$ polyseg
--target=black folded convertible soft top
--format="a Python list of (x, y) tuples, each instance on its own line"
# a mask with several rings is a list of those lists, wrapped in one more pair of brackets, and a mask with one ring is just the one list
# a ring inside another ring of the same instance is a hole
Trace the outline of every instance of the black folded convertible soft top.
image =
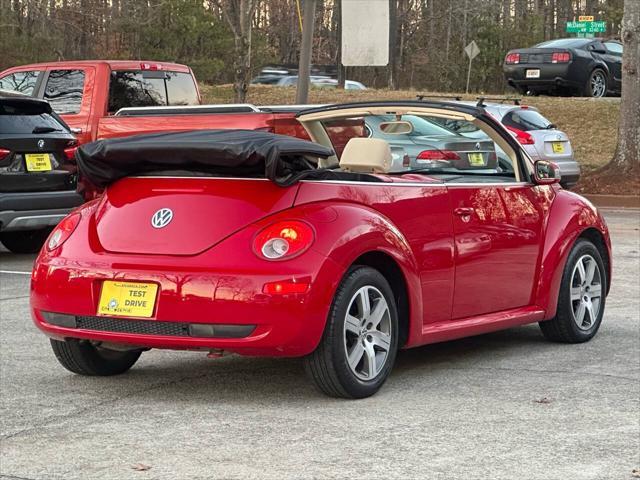
[(200, 130), (183, 132), (140, 135), (102, 140), (87, 144), (79, 148), (76, 157), (80, 173), (96, 186), (104, 187), (126, 176), (175, 171), (205, 175), (265, 177), (282, 186), (290, 185), (308, 176), (314, 176), (316, 167), (308, 158), (326, 158), (334, 154), (332, 150), (317, 144), (292, 137), (251, 130)]

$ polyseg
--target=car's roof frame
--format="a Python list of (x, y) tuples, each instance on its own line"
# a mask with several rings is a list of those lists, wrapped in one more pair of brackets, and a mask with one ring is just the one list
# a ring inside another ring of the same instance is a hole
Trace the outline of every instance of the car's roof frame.
[[(516, 175), (517, 181), (524, 181), (530, 175), (532, 166), (525, 160), (527, 154), (517, 141), (500, 122), (487, 112), (483, 107), (464, 105), (459, 103), (434, 101), (407, 100), (383, 101), (357, 102), (331, 105), (324, 107), (307, 109), (297, 113), (296, 117), (307, 131), (312, 140), (323, 145), (332, 145), (324, 127), (318, 129), (318, 124), (332, 117), (331, 113), (337, 113), (336, 118), (385, 114), (384, 108), (400, 110), (405, 114), (414, 114), (419, 115), (431, 110), (430, 114), (438, 116), (438, 109), (444, 118), (458, 117), (462, 120), (487, 124), (498, 136), (492, 139), (498, 143), (504, 151), (505, 146), (512, 150), (516, 157), (511, 159), (518, 164)], [(337, 156), (327, 158), (327, 162), (337, 162)]]
[(354, 102), (328, 105), (324, 107), (318, 107), (302, 110), (297, 113), (296, 117), (300, 117), (304, 115), (350, 109), (382, 108), (387, 107), (412, 107), (442, 109), (457, 112), (477, 117), (484, 113), (484, 109), (473, 106), (462, 105), (450, 102), (415, 100), (402, 100), (392, 101), (386, 100), (384, 101)]

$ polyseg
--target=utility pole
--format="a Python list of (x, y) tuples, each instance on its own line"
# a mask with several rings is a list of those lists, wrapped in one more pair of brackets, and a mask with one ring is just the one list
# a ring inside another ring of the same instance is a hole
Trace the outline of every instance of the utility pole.
[(304, 0), (303, 15), (303, 26), (301, 47), (299, 59), (298, 82), (297, 86), (296, 99), (296, 104), (304, 104), (308, 103), (308, 97), (310, 73), (310, 67), (312, 50), (314, 26), (315, 18), (316, 0)]
[(337, 79), (338, 84), (337, 85), (338, 89), (345, 89), (346, 72), (346, 68), (342, 64), (342, 0), (336, 0), (334, 8), (336, 9), (337, 15), (336, 29), (337, 33)]

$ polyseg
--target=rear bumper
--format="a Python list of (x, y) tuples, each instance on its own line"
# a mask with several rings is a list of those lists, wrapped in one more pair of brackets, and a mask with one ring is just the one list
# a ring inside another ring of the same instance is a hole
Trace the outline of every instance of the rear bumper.
[[(534, 64), (530, 65), (526, 64), (519, 64), (517, 65), (504, 65), (503, 68), (505, 79), (510, 86), (517, 88), (531, 90), (540, 90), (551, 89), (560, 87), (579, 88), (583, 86), (577, 81), (571, 80), (570, 69), (570, 64)], [(526, 71), (532, 69), (540, 69), (540, 78), (526, 78)]]
[(74, 208), (82, 204), (84, 199), (73, 189), (73, 191), (7, 193), (0, 193), (0, 230), (5, 231), (32, 230), (54, 226)]
[[(343, 272), (338, 264), (316, 252), (310, 250), (297, 259), (277, 264), (250, 258), (248, 262), (235, 262), (229, 252), (200, 259), (202, 263), (189, 265), (170, 264), (171, 258), (162, 259), (162, 267), (138, 264), (138, 268), (124, 268), (125, 258), (119, 265), (124, 267), (115, 271), (109, 268), (97, 257), (89, 264), (83, 261), (67, 262), (61, 258), (43, 261), (43, 255), (37, 260), (31, 282), (31, 311), (35, 325), (50, 337), (57, 339), (80, 339), (149, 348), (204, 351), (219, 349), (244, 355), (263, 356), (304, 356), (315, 349), (323, 333), (332, 297)], [(104, 279), (122, 279), (157, 283), (159, 287), (153, 318), (107, 317), (96, 314)], [(263, 284), (292, 278), (311, 283), (309, 290), (303, 294), (275, 295), (263, 293)], [(66, 315), (56, 317), (46, 312)]]

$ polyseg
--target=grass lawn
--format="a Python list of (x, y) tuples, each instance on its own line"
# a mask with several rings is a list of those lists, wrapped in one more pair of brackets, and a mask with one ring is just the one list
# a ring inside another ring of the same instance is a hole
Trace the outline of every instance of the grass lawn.
[[(613, 157), (617, 139), (620, 98), (591, 99), (583, 98), (542, 97), (525, 97), (522, 103), (537, 107), (543, 115), (569, 135), (577, 159), (583, 167), (583, 172), (587, 172), (605, 164)], [(409, 91), (371, 90), (361, 91), (340, 91), (332, 89), (311, 89), (309, 103), (335, 103), (357, 101), (403, 99), (415, 99), (416, 94), (427, 92)], [(281, 104), (291, 104), (295, 102), (295, 88), (289, 88), (266, 86), (250, 86), (248, 102), (258, 105)], [(233, 103), (233, 91), (230, 85), (217, 86), (200, 85), (204, 103)], [(474, 100), (476, 95), (460, 95), (465, 99)]]

